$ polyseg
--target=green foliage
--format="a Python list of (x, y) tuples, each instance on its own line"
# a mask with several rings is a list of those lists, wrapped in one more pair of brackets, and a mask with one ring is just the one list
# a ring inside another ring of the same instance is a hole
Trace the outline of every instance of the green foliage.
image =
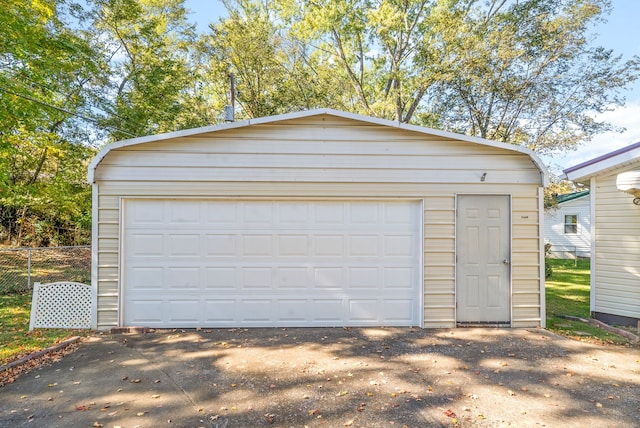
[(593, 338), (606, 343), (624, 344), (629, 343), (627, 339), (608, 332), (596, 326), (576, 321), (568, 320), (562, 316), (573, 316), (586, 319), (590, 318), (590, 260), (577, 260), (577, 265), (575, 260), (561, 259), (547, 259), (545, 263), (553, 269), (553, 274), (546, 282), (546, 297), (547, 329), (580, 340), (586, 340), (587, 336), (581, 336), (580, 333), (588, 333)]
[(78, 232), (76, 220), (90, 215), (90, 188), (85, 182), (87, 164), (94, 152), (88, 144), (87, 133), (78, 120), (92, 108), (93, 95), (90, 84), (99, 80), (101, 62), (81, 32), (71, 30), (63, 20), (71, 18), (75, 9), (66, 7), (66, 3), (55, 0), (43, 0), (31, 2), (11, 2), (10, 7), (0, 7), (0, 239), (5, 243), (17, 245), (41, 245), (73, 243), (87, 236), (86, 230)]
[(619, 91), (639, 77), (640, 59), (636, 57), (624, 63), (609, 50), (592, 46), (588, 37), (591, 26), (600, 20), (609, 8), (608, 0), (527, 0), (518, 2), (467, 0), (391, 0), (380, 2), (365, 0), (327, 0), (311, 2), (292, 0), (271, 2), (275, 17), (272, 22), (283, 23), (281, 33), (289, 40), (303, 41), (309, 49), (302, 59), (320, 77), (328, 79), (340, 92), (334, 102), (352, 111), (404, 122), (411, 122), (495, 140), (523, 145), (545, 155), (573, 149), (596, 134), (611, 128), (609, 124), (593, 120), (593, 112), (601, 112), (623, 103)]
[[(197, 36), (183, 0), (89, 0), (77, 4), (70, 0), (35, 0), (27, 2), (11, 1), (0, 8), (0, 240), (13, 245), (38, 245), (87, 242), (90, 222), (90, 188), (84, 183), (87, 164), (95, 152), (91, 147), (121, 139), (202, 126), (222, 121), (223, 107), (230, 102), (229, 74), (236, 76), (237, 118), (251, 118), (324, 106), (527, 146), (543, 155), (569, 150), (612, 126), (594, 119), (594, 114), (623, 104), (622, 90), (640, 75), (640, 57), (624, 62), (610, 50), (594, 46), (589, 36), (593, 24), (601, 21), (610, 8), (610, 0), (384, 0), (326, 0), (224, 1), (230, 15), (211, 25), (208, 33)], [(552, 206), (554, 188), (548, 188), (546, 201)]]
[(202, 124), (190, 115), (197, 88), (194, 67), (190, 62), (190, 55), (195, 43), (194, 25), (187, 23), (187, 13), (182, 0), (95, 0), (96, 7), (92, 16), (94, 37), (105, 41), (103, 55), (110, 58), (110, 78), (104, 108), (107, 114), (102, 123), (110, 128), (109, 139), (113, 141), (134, 136), (140, 136), (183, 129)]

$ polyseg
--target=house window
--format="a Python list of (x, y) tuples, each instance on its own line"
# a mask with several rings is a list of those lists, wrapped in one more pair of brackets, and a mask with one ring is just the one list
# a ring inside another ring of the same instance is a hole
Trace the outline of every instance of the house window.
[(567, 234), (577, 234), (578, 230), (578, 216), (576, 215), (565, 215), (564, 218), (564, 233)]

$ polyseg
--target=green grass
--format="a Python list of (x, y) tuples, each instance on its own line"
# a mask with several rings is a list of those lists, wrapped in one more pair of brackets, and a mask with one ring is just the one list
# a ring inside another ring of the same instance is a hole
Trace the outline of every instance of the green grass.
[[(581, 340), (592, 340), (604, 343), (619, 344), (629, 343), (627, 339), (609, 332), (594, 325), (565, 319), (561, 316), (573, 316), (586, 319), (590, 318), (590, 260), (578, 260), (576, 267), (574, 260), (547, 259), (547, 265), (552, 267), (553, 273), (546, 281), (546, 302), (547, 328), (556, 333)], [(580, 333), (587, 333), (592, 336), (584, 336)]]
[(39, 329), (29, 332), (29, 325), (31, 305), (31, 293), (23, 293), (21, 294), (8, 294), (0, 295), (0, 366), (19, 358), (27, 354), (47, 348), (73, 336), (81, 335), (86, 333), (73, 330), (55, 329)]

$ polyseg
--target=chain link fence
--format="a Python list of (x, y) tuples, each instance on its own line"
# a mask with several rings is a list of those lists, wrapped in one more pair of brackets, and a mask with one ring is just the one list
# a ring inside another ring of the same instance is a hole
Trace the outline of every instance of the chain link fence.
[(74, 246), (72, 247), (9, 248), (0, 249), (0, 293), (4, 294), (24, 292), (32, 289), (35, 282), (45, 283), (63, 281), (71, 281), (89, 284), (91, 280), (91, 246)]

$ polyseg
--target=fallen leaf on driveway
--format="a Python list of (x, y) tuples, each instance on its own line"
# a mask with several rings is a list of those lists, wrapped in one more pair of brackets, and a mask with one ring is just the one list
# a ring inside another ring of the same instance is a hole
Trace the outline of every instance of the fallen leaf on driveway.
[(97, 421), (93, 423), (92, 427), (99, 428), (103, 427), (104, 425), (100, 423)]
[(344, 423), (344, 426), (352, 426), (354, 422), (354, 420), (352, 419)]

